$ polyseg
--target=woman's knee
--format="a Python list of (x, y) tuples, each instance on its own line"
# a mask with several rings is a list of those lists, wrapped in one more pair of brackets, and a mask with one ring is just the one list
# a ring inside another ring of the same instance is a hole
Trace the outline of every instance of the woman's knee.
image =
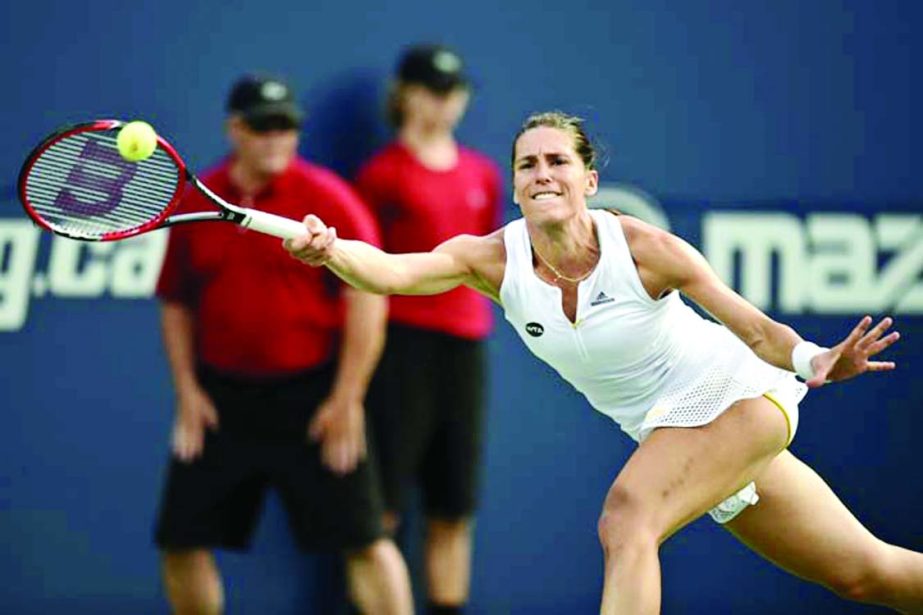
[(858, 571), (846, 571), (842, 570), (831, 573), (831, 578), (824, 583), (829, 589), (842, 598), (858, 602), (871, 602), (877, 593), (875, 589), (875, 577), (866, 570)]
[(827, 577), (821, 582), (828, 588), (842, 598), (856, 602), (881, 604), (891, 591), (891, 569), (890, 546), (885, 543), (880, 543), (873, 551), (849, 564), (835, 567), (828, 571)]
[(608, 553), (614, 553), (630, 548), (647, 548), (658, 544), (659, 534), (653, 510), (643, 502), (641, 498), (629, 488), (615, 483), (608, 493), (598, 524), (598, 536), (603, 549)]

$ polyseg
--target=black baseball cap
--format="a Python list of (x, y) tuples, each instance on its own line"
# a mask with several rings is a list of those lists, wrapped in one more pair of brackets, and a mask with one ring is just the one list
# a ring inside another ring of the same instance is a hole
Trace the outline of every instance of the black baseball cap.
[(229, 113), (240, 114), (248, 125), (257, 130), (283, 129), (298, 128), (304, 118), (304, 114), (294, 97), (291, 87), (283, 80), (272, 76), (253, 74), (242, 76), (234, 85), (228, 97), (227, 108)]
[(439, 93), (446, 93), (458, 87), (468, 87), (470, 81), (464, 71), (464, 65), (458, 54), (445, 46), (433, 44), (421, 44), (408, 48), (402, 56), (398, 64), (396, 74), (398, 80), (405, 83), (422, 85), (432, 91)]

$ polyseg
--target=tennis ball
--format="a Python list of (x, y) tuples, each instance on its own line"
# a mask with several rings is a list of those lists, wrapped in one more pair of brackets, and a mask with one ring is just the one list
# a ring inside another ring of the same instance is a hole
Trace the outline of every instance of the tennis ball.
[(157, 144), (157, 135), (153, 128), (148, 123), (141, 121), (133, 121), (124, 125), (118, 133), (116, 142), (119, 153), (125, 160), (136, 162), (149, 158), (155, 151)]

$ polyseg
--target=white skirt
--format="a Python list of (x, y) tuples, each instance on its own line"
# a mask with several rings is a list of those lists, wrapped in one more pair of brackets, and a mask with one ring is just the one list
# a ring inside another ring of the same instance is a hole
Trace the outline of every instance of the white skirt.
[(739, 400), (755, 398), (770, 392), (769, 398), (786, 414), (789, 424), (789, 443), (797, 430), (798, 404), (807, 392), (806, 385), (797, 380), (794, 374), (769, 364), (758, 357), (744, 344), (725, 328), (717, 326), (709, 340), (712, 351), (695, 366), (686, 365), (686, 370), (694, 373), (675, 377), (664, 387), (636, 429), (627, 433), (640, 443), (657, 427), (696, 427), (710, 423)]

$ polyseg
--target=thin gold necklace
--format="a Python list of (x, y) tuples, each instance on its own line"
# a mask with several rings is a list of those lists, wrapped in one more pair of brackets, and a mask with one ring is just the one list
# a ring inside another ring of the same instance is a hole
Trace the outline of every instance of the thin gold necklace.
[(532, 250), (538, 258), (540, 262), (544, 264), (555, 276), (554, 282), (561, 280), (574, 284), (577, 284), (587, 278), (594, 271), (596, 264), (592, 265), (585, 273), (577, 277), (570, 277), (561, 273), (543, 257), (533, 243), (532, 246)]

